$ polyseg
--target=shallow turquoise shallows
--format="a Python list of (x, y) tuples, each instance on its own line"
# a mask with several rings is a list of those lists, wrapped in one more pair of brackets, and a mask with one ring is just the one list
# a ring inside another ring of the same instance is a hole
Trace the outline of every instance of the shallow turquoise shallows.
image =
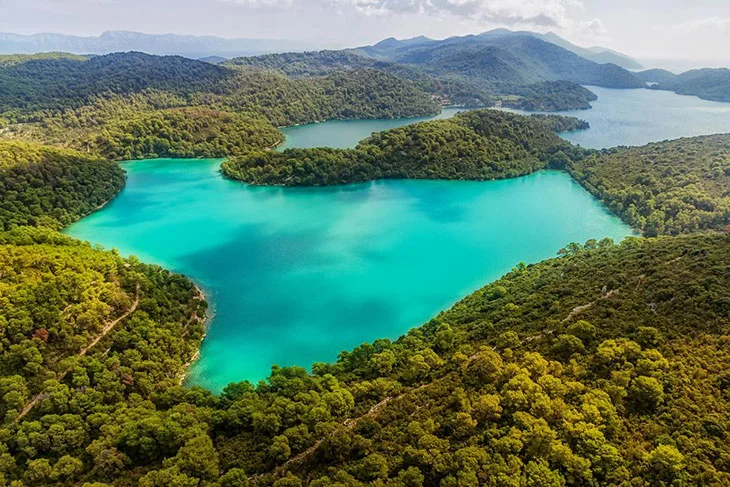
[(188, 382), (219, 391), (230, 381), (265, 379), (272, 364), (309, 366), (316, 361), (333, 361), (340, 351), (383, 337), (396, 338), (410, 328), (420, 325), (470, 292), (501, 276), (519, 262), (534, 262), (554, 255), (566, 243), (608, 236), (618, 241), (632, 231), (607, 211), (565, 173), (545, 171), (527, 177), (497, 182), (387, 181), (322, 189), (258, 188), (223, 179), (218, 172), (220, 160), (148, 160), (123, 164), (129, 175), (126, 189), (102, 210), (67, 229), (72, 236), (111, 247), (190, 276), (206, 289), (215, 313), (199, 359), (189, 371)]

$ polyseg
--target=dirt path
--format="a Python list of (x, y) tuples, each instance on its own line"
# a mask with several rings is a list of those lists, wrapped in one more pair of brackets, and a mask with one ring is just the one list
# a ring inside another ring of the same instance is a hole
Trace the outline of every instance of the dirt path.
[[(102, 330), (102, 332), (94, 338), (90, 344), (80, 350), (77, 355), (78, 357), (82, 357), (103, 338), (110, 332), (122, 321), (135, 311), (139, 305), (140, 297), (140, 287), (137, 283), (134, 301), (128, 310), (116, 319), (106, 324)], [(22, 410), (14, 422), (19, 422), (24, 417), (41, 401), (49, 397), (48, 393), (42, 392), (33, 397), (33, 398)], [(63, 380), (69, 371), (65, 370), (58, 378), (59, 381)]]
[[(407, 395), (417, 392), (429, 386), (431, 384), (424, 384), (418, 387), (402, 393), (394, 397), (388, 396), (370, 408), (367, 412), (360, 416), (353, 418), (349, 418), (343, 421), (342, 425), (351, 430), (356, 427), (359, 422), (365, 418), (369, 418), (373, 419), (377, 417), (385, 406), (392, 401), (400, 400)], [(338, 434), (334, 432), (329, 435), (316, 441), (313, 445), (288, 460), (274, 469), (271, 474), (275, 477), (281, 476), (289, 466), (301, 462), (315, 452), (324, 440)], [(270, 474), (266, 474), (259, 474), (249, 477), (249, 481), (254, 481)]]
[(87, 351), (93, 347), (111, 331), (123, 320), (136, 310), (139, 304), (140, 298), (140, 286), (137, 284), (135, 296), (135, 300), (129, 309), (119, 317), (105, 326), (100, 334), (87, 346), (81, 349), (77, 356), (82, 357), (87, 353)]

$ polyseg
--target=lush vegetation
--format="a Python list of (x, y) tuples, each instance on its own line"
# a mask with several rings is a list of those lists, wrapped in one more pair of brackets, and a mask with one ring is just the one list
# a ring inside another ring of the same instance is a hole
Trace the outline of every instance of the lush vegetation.
[(448, 486), (723, 485), (730, 481), (728, 426), (730, 419), (729, 383), (730, 236), (717, 234), (648, 240), (632, 239), (620, 246), (594, 241), (564, 249), (562, 257), (533, 266), (521, 266), (395, 342), (383, 340), (343, 353), (335, 364), (315, 364), (313, 376), (298, 368), (274, 369), (269, 381), (254, 385), (243, 383), (229, 385), (219, 398), (202, 389), (177, 387), (177, 375), (201, 338), (201, 302), (189, 281), (52, 233), (24, 229), (0, 235), (0, 296), (3, 322), (0, 403), (5, 420), (0, 430), (0, 479), (15, 486), (81, 485), (200, 486), (276, 485), (351, 486)]
[[(556, 259), (516, 269), (395, 342), (379, 340), (342, 353), (335, 364), (315, 364), (312, 370), (273, 367), (268, 382), (230, 384), (221, 395), (179, 385), (186, 366), (194, 357), (204, 332), (205, 303), (202, 293), (186, 278), (74, 240), (48, 229), (67, 225), (111, 199), (125, 183), (120, 167), (94, 155), (20, 141), (1, 141), (0, 146), (0, 487), (58, 486), (228, 487), (252, 485), (340, 487), (633, 486), (730, 485), (730, 235), (718, 232), (649, 239), (632, 238), (617, 246), (607, 240), (568, 245)], [(240, 64), (224, 67), (132, 53), (88, 59), (53, 55), (0, 61), (0, 106), (6, 123), (1, 134), (76, 147), (114, 159), (157, 156), (240, 155), (223, 164), (226, 175), (257, 184), (337, 184), (380, 178), (490, 179), (517, 176), (547, 167), (564, 168), (619, 215), (647, 235), (730, 229), (730, 136), (710, 136), (598, 152), (582, 150), (558, 138), (553, 132), (586, 128), (585, 121), (553, 115), (526, 117), (483, 109), (375, 134), (351, 150), (322, 149), (263, 151), (281, 140), (273, 126), (314, 120), (432, 113), (438, 106), (417, 81), (366, 65), (311, 73), (312, 66), (296, 66), (298, 79)], [(506, 54), (483, 42), (455, 60), (449, 43), (438, 49), (416, 40), (379, 47), (433, 70), (454, 71), (437, 82), (462, 89), (467, 78), (484, 74), (484, 65), (468, 63), (487, 52), (504, 62)], [(572, 104), (590, 96), (578, 90), (565, 103), (560, 83), (538, 81), (520, 97)], [(518, 47), (534, 53), (543, 46), (520, 40)]]
[(669, 90), (679, 94), (692, 95), (708, 100), (724, 102), (730, 102), (730, 69), (722, 68), (714, 69), (710, 68), (693, 70), (674, 76), (665, 75), (657, 80), (658, 84), (651, 87), (654, 89)]
[(719, 231), (730, 227), (730, 135), (717, 135), (682, 139), (651, 144), (643, 147), (610, 149), (598, 152), (569, 166), (569, 170), (575, 179), (600, 199), (613, 211), (633, 226), (649, 236), (664, 234), (672, 235), (707, 230)]
[(514, 86), (508, 88), (501, 100), (502, 106), (530, 111), (557, 111), (569, 109), (591, 109), (591, 101), (597, 100), (597, 95), (582, 86), (567, 81), (547, 81), (528, 85)]
[(13, 141), (0, 141), (0, 231), (22, 225), (39, 225), (57, 228), (70, 223), (91, 212), (111, 199), (124, 186), (124, 173), (116, 164), (71, 150), (42, 146), (30, 143)]
[(499, 99), (504, 106), (534, 111), (547, 111), (590, 108), (590, 102), (596, 99), (596, 95), (589, 90), (575, 83), (566, 81), (545, 81), (537, 83), (525, 84), (519, 80), (508, 77), (504, 79), (490, 78), (486, 81), (480, 77), (458, 72), (430, 72), (426, 67), (413, 64), (401, 64), (360, 55), (350, 51), (325, 51), (314, 52), (273, 54), (233, 59), (227, 62), (228, 66), (243, 66), (280, 72), (291, 78), (303, 78), (315, 76), (323, 76), (334, 71), (370, 68), (391, 73), (403, 78), (413, 80), (419, 88), (436, 96), (443, 104), (476, 107), (493, 106)]
[(204, 108), (181, 108), (146, 112), (135, 117), (117, 121), (103, 127), (90, 143), (95, 152), (114, 160), (123, 160), (162, 157), (220, 157), (244, 154), (250, 150), (276, 146), (283, 141), (283, 135), (265, 119), (246, 116)]
[[(107, 441), (107, 434), (116, 429), (115, 435), (143, 425), (155, 408), (147, 401), (154, 394), (177, 386), (185, 363), (194, 356), (202, 336), (205, 304), (200, 294), (190, 281), (157, 267), (141, 264), (135, 258), (123, 259), (117, 253), (105, 252), (51, 231), (24, 227), (0, 234), (0, 364), (0, 484), (18, 486), (76, 485), (83, 477), (110, 479), (122, 469), (132, 468), (131, 457), (119, 450), (115, 441)], [(192, 418), (192, 424), (186, 426), (186, 436), (200, 433), (198, 422)], [(154, 419), (146, 425), (154, 428)]]
[(577, 128), (583, 125), (577, 119), (565, 120), (561, 117), (530, 118), (492, 110), (462, 112), (451, 119), (418, 123), (375, 134), (361, 142), (353, 149), (291, 149), (280, 152), (255, 152), (223, 162), (222, 169), (227, 176), (254, 184), (271, 185), (317, 185), (340, 184), (387, 178), (468, 179), (484, 180), (519, 176), (547, 167), (563, 167), (570, 159), (580, 155), (583, 151), (565, 142), (554, 134), (551, 128)]
[(173, 56), (151, 56), (139, 53), (124, 53), (90, 58), (59, 56), (8, 56), (14, 60), (0, 63), (0, 135), (71, 147), (116, 159), (154, 155), (197, 156), (237, 155), (252, 149), (263, 149), (276, 144), (280, 138), (273, 127), (331, 119), (368, 118), (392, 118), (436, 114), (440, 109), (438, 101), (413, 82), (379, 70), (367, 69), (331, 72), (325, 76), (294, 80), (280, 74), (252, 69), (223, 67)]

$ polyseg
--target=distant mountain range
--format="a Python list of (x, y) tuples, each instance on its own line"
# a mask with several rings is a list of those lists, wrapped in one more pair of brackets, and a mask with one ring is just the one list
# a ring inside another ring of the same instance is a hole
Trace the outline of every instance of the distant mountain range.
[(193, 58), (215, 56), (227, 58), (254, 55), (275, 52), (311, 50), (318, 46), (303, 42), (287, 40), (238, 38), (230, 39), (212, 36), (192, 36), (171, 34), (157, 35), (125, 31), (109, 31), (97, 36), (85, 37), (51, 33), (24, 35), (5, 33), (0, 33), (0, 54), (30, 54), (42, 52), (65, 52), (79, 54), (103, 54), (128, 51), (138, 51), (150, 54), (165, 55), (173, 54)]
[[(171, 34), (157, 35), (126, 31), (109, 31), (97, 36), (76, 36), (52, 33), (45, 33), (26, 35), (7, 33), (0, 33), (0, 54), (32, 54), (42, 52), (65, 52), (77, 54), (103, 54), (126, 51), (139, 51), (157, 55), (174, 54), (193, 58), (212, 57), (229, 58), (279, 52), (300, 52), (325, 47), (314, 43), (286, 40), (239, 38), (229, 39), (212, 36), (192, 36)], [(544, 34), (528, 32), (520, 32), (531, 35), (559, 46), (587, 59), (600, 63), (612, 63), (627, 69), (638, 69), (642, 67), (637, 61), (626, 55), (601, 47), (584, 48), (575, 45), (551, 32)], [(424, 37), (419, 37), (404, 41), (395, 41), (402, 45), (435, 42), (440, 42)], [(506, 29), (498, 29), (485, 33), (493, 36), (514, 34)]]
[(564, 48), (580, 56), (600, 64), (613, 63), (626, 69), (635, 70), (644, 68), (638, 61), (631, 57), (622, 53), (602, 47), (596, 46), (585, 48), (573, 44), (554, 33), (549, 32), (545, 34), (540, 34), (530, 33), (542, 39)]
[[(401, 40), (390, 38), (373, 45), (348, 50), (353, 53), (379, 60), (420, 67), (432, 74), (443, 76), (461, 76), (493, 83), (527, 84), (545, 81), (564, 80), (585, 85), (593, 85), (616, 88), (643, 88), (645, 84), (626, 69), (613, 63), (600, 64), (546, 39), (544, 35), (527, 32), (515, 32), (504, 29), (497, 29), (477, 35), (454, 37), (442, 40), (435, 40), (424, 37)], [(553, 34), (548, 37), (557, 42), (558, 37)]]

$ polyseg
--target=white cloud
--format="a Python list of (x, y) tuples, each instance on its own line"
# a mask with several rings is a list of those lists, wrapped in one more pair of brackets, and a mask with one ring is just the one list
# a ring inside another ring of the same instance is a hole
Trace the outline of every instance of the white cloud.
[(730, 17), (707, 17), (709, 18), (696, 19), (681, 23), (675, 26), (684, 33), (709, 32), (722, 33), (730, 32)]
[(288, 7), (292, 5), (292, 0), (217, 0), (224, 3), (229, 3), (249, 7), (272, 8), (277, 8)]
[(379, 15), (408, 14), (457, 17), (474, 22), (499, 24), (511, 26), (533, 26), (545, 28), (557, 28), (565, 26), (570, 23), (568, 13), (571, 8), (577, 9), (582, 8), (582, 3), (578, 0), (331, 0), (335, 5), (349, 4), (359, 12), (368, 16)]

